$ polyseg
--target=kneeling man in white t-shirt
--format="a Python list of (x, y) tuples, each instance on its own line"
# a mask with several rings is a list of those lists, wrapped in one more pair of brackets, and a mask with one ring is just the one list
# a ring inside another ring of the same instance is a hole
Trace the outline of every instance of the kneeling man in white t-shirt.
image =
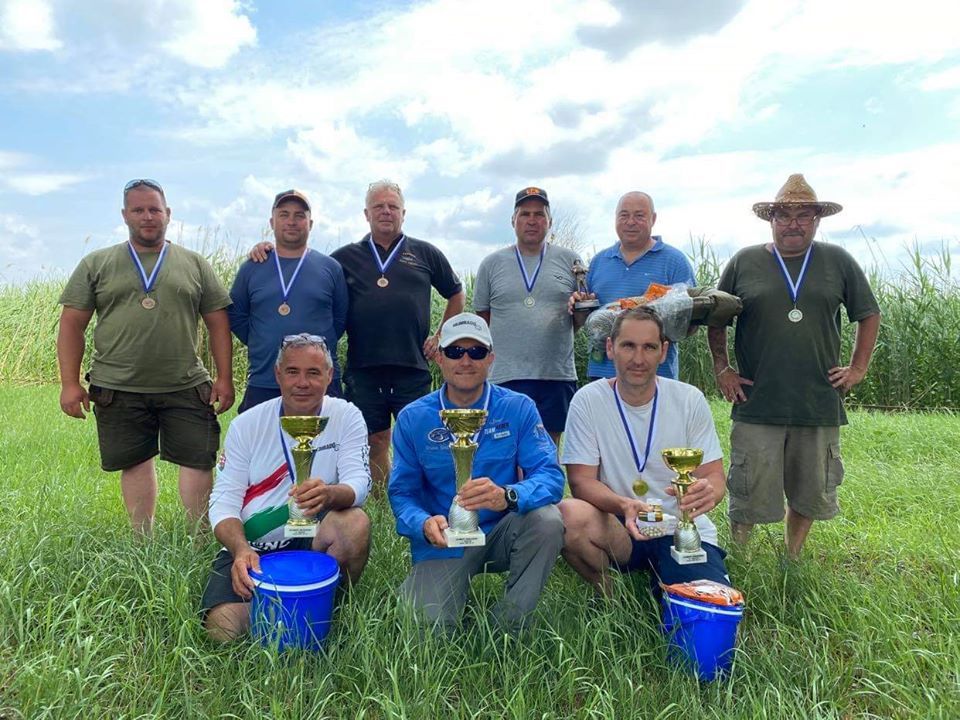
[[(623, 312), (615, 322), (607, 346), (607, 355), (615, 364), (616, 378), (596, 380), (580, 389), (573, 398), (568, 415), (562, 457), (573, 497), (559, 504), (565, 525), (564, 558), (583, 578), (605, 593), (610, 591), (609, 567), (621, 571), (648, 570), (653, 585), (708, 579), (729, 585), (723, 550), (719, 549), (716, 528), (706, 514), (719, 504), (726, 491), (721, 449), (708, 404), (700, 390), (688, 384), (657, 376), (657, 366), (665, 360), (668, 347), (660, 317), (652, 309), (642, 306)], [(666, 448), (703, 448), (703, 463), (691, 474), (697, 479), (684, 496), (681, 507), (694, 517), (708, 560), (703, 563), (680, 565), (671, 557), (672, 533), (653, 538), (641, 532), (637, 517), (654, 509), (645, 501), (660, 500), (665, 514), (679, 517), (680, 513), (671, 480), (677, 475), (664, 463), (661, 453)]]

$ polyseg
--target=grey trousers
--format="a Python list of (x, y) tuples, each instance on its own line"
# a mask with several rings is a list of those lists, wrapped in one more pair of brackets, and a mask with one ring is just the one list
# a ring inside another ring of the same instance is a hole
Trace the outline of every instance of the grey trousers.
[(471, 578), (476, 574), (491, 572), (508, 572), (504, 595), (490, 610), (492, 624), (506, 632), (516, 633), (522, 629), (536, 605), (563, 544), (563, 523), (557, 505), (547, 505), (525, 514), (507, 513), (488, 535), (484, 547), (466, 547), (462, 558), (426, 560), (415, 564), (400, 588), (401, 596), (413, 605), (422, 621), (447, 633), (457, 626), (467, 600)]

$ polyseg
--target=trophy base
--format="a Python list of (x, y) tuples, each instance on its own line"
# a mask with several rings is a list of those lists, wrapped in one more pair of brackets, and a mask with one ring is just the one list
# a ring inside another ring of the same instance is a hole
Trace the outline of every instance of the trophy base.
[(600, 307), (600, 302), (597, 300), (585, 300), (587, 301), (575, 302), (574, 305), (574, 312), (592, 312)]
[(671, 546), (670, 551), (671, 556), (676, 563), (680, 565), (697, 564), (706, 562), (707, 558), (707, 554), (702, 548), (694, 551), (678, 551), (675, 546)]
[(312, 538), (316, 535), (317, 523), (312, 522), (307, 524), (291, 524), (289, 523), (284, 526), (284, 537), (288, 539), (293, 538)]
[(482, 530), (470, 531), (456, 531), (450, 528), (444, 529), (444, 535), (447, 543), (447, 547), (468, 547), (481, 546), (485, 545), (485, 534)]

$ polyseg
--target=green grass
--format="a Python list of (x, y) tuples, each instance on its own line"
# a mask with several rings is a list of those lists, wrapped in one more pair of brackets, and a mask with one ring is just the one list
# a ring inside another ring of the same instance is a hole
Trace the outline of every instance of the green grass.
[[(960, 418), (946, 414), (888, 415), (854, 412), (843, 436), (847, 477), (841, 491), (842, 517), (815, 526), (802, 562), (784, 564), (779, 525), (759, 529), (752, 546), (727, 558), (732, 578), (748, 599), (736, 664), (728, 682), (702, 685), (668, 664), (654, 609), (641, 575), (621, 578), (615, 600), (598, 603), (561, 560), (553, 573), (540, 606), (538, 630), (528, 642), (519, 643), (491, 636), (481, 613), (501, 591), (501, 578), (483, 577), (474, 582), (472, 626), (455, 644), (419, 635), (396, 605), (396, 589), (410, 567), (406, 544), (395, 535), (390, 511), (382, 498), (367, 506), (374, 524), (373, 554), (361, 583), (338, 610), (325, 653), (276, 655), (247, 641), (220, 648), (206, 641), (195, 611), (216, 546), (210, 538), (190, 540), (183, 526), (172, 467), (162, 464), (157, 530), (151, 543), (133, 541), (120, 502), (118, 477), (99, 472), (94, 421), (78, 422), (59, 413), (56, 387), (0, 387), (0, 465), (4, 470), (0, 498), (0, 718), (199, 717), (610, 718), (960, 718), (960, 555), (956, 547), (960, 505), (956, 468), (960, 466)], [(730, 425), (720, 404), (713, 406), (724, 442)], [(729, 532), (721, 509), (713, 513), (725, 543)]]

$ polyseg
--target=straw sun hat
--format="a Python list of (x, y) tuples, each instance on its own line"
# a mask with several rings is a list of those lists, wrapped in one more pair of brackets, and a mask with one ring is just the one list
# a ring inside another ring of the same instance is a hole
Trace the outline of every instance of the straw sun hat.
[(779, 207), (811, 206), (816, 207), (820, 216), (825, 217), (839, 213), (842, 209), (842, 205), (832, 202), (818, 201), (816, 193), (806, 181), (802, 174), (792, 174), (778, 192), (774, 202), (761, 202), (753, 205), (753, 210), (756, 215), (766, 221), (771, 220), (773, 211)]

